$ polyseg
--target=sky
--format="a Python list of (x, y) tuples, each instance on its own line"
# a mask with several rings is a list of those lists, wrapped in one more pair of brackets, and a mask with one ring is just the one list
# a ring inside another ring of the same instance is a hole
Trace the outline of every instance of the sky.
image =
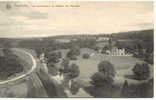
[[(105, 2), (94, 2), (39, 2), (34, 2), (30, 1), (32, 2), (0, 2), (0, 37), (8, 37), (13, 38), (18, 37), (16, 38), (25, 37), (42, 37), (58, 35), (81, 34), (107, 34), (121, 32), (133, 31), (140, 30), (153, 29), (154, 27), (154, 19), (153, 3), (152, 1), (130, 2), (111, 2), (113, 1)], [(61, 7), (64, 6), (66, 5), (69, 7)]]

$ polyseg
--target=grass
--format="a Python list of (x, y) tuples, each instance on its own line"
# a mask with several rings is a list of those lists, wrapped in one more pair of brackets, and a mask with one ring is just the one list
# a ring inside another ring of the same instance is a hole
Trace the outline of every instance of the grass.
[[(133, 74), (131, 70), (136, 63), (138, 62), (142, 62), (142, 61), (133, 57), (127, 56), (109, 56), (102, 54), (98, 53), (95, 51), (90, 49), (84, 48), (82, 49), (81, 50), (81, 54), (79, 57), (78, 55), (78, 60), (72, 61), (70, 62), (73, 63), (77, 63), (75, 64), (79, 65), (80, 70), (80, 74), (79, 79), (86, 81), (89, 81), (91, 76), (96, 72), (97, 72), (97, 66), (101, 61), (105, 60), (109, 61), (113, 64), (115, 69), (117, 73), (116, 72), (116, 76), (123, 76), (128, 74), (129, 75)], [(94, 55), (92, 56), (88, 59), (83, 59), (82, 55), (85, 54), (85, 53), (92, 54)], [(68, 50), (62, 50), (63, 57), (65, 56)]]
[[(109, 56), (102, 54), (96, 52), (96, 51), (89, 49), (84, 48), (82, 49), (81, 50), (81, 54), (82, 55), (78, 56), (78, 59), (74, 61), (71, 61), (71, 63), (75, 63), (78, 65), (79, 65), (80, 70), (80, 74), (77, 80), (80, 80), (83, 85), (86, 88), (81, 88), (77, 94), (75, 95), (67, 96), (70, 97), (120, 97), (120, 92), (124, 82), (126, 80), (128, 81), (129, 85), (138, 84), (139, 81), (131, 79), (128, 79), (123, 76), (127, 75), (131, 75), (133, 74), (131, 70), (136, 63), (139, 62), (143, 62), (139, 59), (137, 59), (133, 57), (125, 56)], [(111, 62), (116, 70), (116, 75), (114, 83), (117, 86), (108, 92), (106, 89), (98, 88), (97, 88), (90, 86), (89, 81), (90, 81), (90, 77), (96, 72), (97, 72), (97, 66), (99, 63), (100, 62), (104, 60), (107, 60)], [(28, 85), (32, 85), (33, 84), (26, 85), (31, 88), (29, 88), (25, 87), (26, 83), (21, 83), (23, 84), (19, 84), (14, 86), (12, 86), (20, 89), (24, 89), (25, 92), (21, 92), (23, 93), (18, 95), (18, 96), (24, 95), (24, 93), (28, 92), (32, 93), (34, 89), (35, 88), (30, 89), (32, 88)], [(88, 59), (83, 59), (83, 54), (84, 54), (87, 53), (93, 55)], [(67, 50), (60, 50), (62, 53), (62, 57), (64, 58), (69, 50), (65, 49)], [(5, 96), (11, 95), (12, 98), (12, 94), (4, 94), (3, 98)], [(8, 88), (10, 92), (12, 90), (13, 92), (14, 88)], [(43, 66), (38, 63), (38, 68)], [(56, 65), (59, 67), (61, 62), (61, 61)], [(33, 56), (35, 56), (34, 54), (36, 53), (32, 52)], [(46, 85), (44, 86), (49, 86), (50, 85)], [(62, 89), (57, 88), (60, 90)], [(16, 88), (15, 90), (18, 91)], [(31, 90), (32, 92), (28, 91)], [(43, 79), (45, 79), (44, 77)], [(143, 87), (142, 85), (141, 87)], [(46, 87), (48, 88), (50, 87)], [(1, 89), (3, 89), (2, 87)], [(113, 93), (112, 91), (113, 89)], [(2, 93), (4, 92), (0, 92)], [(25, 96), (21, 96), (23, 97)]]
[[(116, 75), (114, 79), (114, 84), (115, 84), (117, 88), (113, 90), (115, 91), (113, 97), (120, 97), (119, 94), (121, 93), (117, 93), (116, 95), (117, 90), (119, 92), (122, 87), (125, 80), (127, 80), (130, 86), (131, 85), (136, 85), (140, 83), (142, 83), (142, 81), (135, 80), (133, 79), (129, 79), (123, 76), (128, 75), (133, 75), (132, 69), (137, 62), (144, 62), (139, 59), (129, 56), (109, 56), (102, 54), (98, 53), (95, 51), (90, 49), (84, 48), (82, 49), (81, 50), (81, 55), (77, 57), (79, 58), (76, 60), (70, 62), (73, 63), (77, 63), (75, 64), (79, 65), (80, 70), (80, 74), (78, 78), (77, 79), (82, 81), (82, 84), (86, 85), (84, 86), (89, 86), (90, 77), (96, 72), (97, 72), (97, 67), (100, 62), (104, 60), (110, 61), (113, 64), (116, 71)], [(83, 59), (82, 55), (86, 53), (93, 55), (88, 59)], [(65, 56), (68, 51), (69, 50), (61, 50), (64, 58)], [(79, 95), (77, 96), (76, 94), (76, 97), (83, 97), (83, 94), (85, 93), (78, 93)], [(151, 67), (151, 71), (153, 68), (154, 67)], [(91, 94), (91, 95), (95, 97), (95, 96)], [(106, 92), (107, 91), (102, 91), (104, 92)], [(101, 96), (103, 95), (102, 93)], [(101, 91), (103, 90), (99, 90)]]

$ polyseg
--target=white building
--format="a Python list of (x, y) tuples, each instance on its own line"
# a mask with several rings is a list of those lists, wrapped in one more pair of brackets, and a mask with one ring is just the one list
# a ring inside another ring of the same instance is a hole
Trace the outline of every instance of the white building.
[(113, 47), (115, 48), (112, 48), (111, 53), (111, 55), (117, 55), (122, 56), (120, 55), (125, 55), (125, 49), (124, 48), (122, 49), (118, 49), (117, 47)]
[(107, 50), (106, 52), (111, 56), (132, 56), (132, 54), (130, 54), (126, 53), (125, 48), (120, 49), (116, 47), (114, 47), (114, 49), (113, 47), (111, 51)]
[(100, 37), (95, 41), (99, 42), (108, 41), (109, 39), (109, 37)]

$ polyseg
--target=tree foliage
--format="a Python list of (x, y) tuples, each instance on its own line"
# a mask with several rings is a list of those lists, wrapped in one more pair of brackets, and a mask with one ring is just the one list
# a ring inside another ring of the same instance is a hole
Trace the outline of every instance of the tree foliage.
[(69, 69), (69, 65), (70, 61), (69, 58), (64, 58), (61, 63), (61, 70), (65, 73), (67, 73)]
[(153, 39), (154, 40), (153, 36), (154, 34), (153, 35), (154, 31), (152, 30), (145, 30), (141, 31), (127, 32), (117, 33), (119, 34), (113, 34), (113, 35), (117, 40), (126, 40), (121, 42), (121, 41), (118, 43), (120, 44), (116, 44), (120, 47), (119, 48), (121, 47), (122, 49), (123, 47), (127, 49), (128, 51), (133, 53), (134, 52), (137, 50), (140, 52), (138, 53), (142, 53), (142, 48), (147, 49), (148, 51), (148, 53), (152, 53), (153, 51), (154, 43)]
[(64, 58), (61, 64), (61, 67), (60, 71), (67, 75), (69, 78), (70, 79), (72, 79), (78, 77), (80, 73), (79, 66), (75, 64), (74, 63), (70, 65), (70, 60), (68, 58)]
[(136, 64), (133, 69), (132, 69), (136, 77), (136, 79), (140, 80), (144, 80), (148, 78), (150, 75), (150, 68), (148, 64), (146, 63), (142, 63), (144, 64)]
[(146, 53), (145, 56), (144, 61), (149, 62), (147, 63), (153, 64), (153, 60), (154, 62), (153, 58), (154, 59), (153, 53), (149, 54), (150, 53)]
[(109, 76), (106, 76), (104, 73), (100, 72), (96, 72), (95, 74), (91, 76), (91, 81), (92, 79), (91, 83), (95, 86), (99, 87), (103, 86), (101, 87), (111, 85), (113, 82), (113, 78)]
[(113, 64), (112, 64), (108, 61), (103, 61), (98, 64), (98, 68), (99, 72), (105, 73), (104, 74), (104, 75), (112, 77), (114, 77), (116, 72), (115, 71)]
[(60, 55), (59, 52), (53, 52), (55, 51), (47, 53), (45, 55), (46, 59), (47, 57), (47, 62), (59, 63), (57, 62), (61, 61), (58, 59), (60, 59)]
[(91, 81), (92, 79), (91, 83), (95, 86), (99, 87), (103, 86), (107, 86), (110, 85), (108, 86), (112, 85), (114, 76), (115, 76), (115, 71), (114, 67), (110, 62), (106, 61), (103, 61), (99, 63), (98, 66), (98, 72), (97, 72), (93, 75), (91, 77)]
[(72, 79), (78, 77), (80, 73), (79, 66), (75, 64), (71, 64), (69, 67), (68, 72), (68, 76)]
[(24, 69), (21, 61), (19, 57), (12, 53), (12, 51), (8, 49), (5, 49), (4, 56), (1, 56), (0, 59), (0, 79), (6, 79), (10, 76), (16, 73), (22, 72)]
[(80, 88), (80, 84), (76, 81), (71, 80), (73, 81), (71, 81), (71, 86), (70, 90), (73, 95), (74, 95), (78, 92)]
[(107, 52), (105, 51), (109, 50), (109, 46), (107, 45), (103, 47), (101, 52), (102, 54), (106, 54)]
[(48, 69), (48, 73), (50, 73), (52, 75), (57, 75), (58, 69), (55, 64), (56, 63), (50, 62), (48, 62), (47, 65)]
[(83, 58), (86, 59), (87, 59), (91, 56), (87, 53), (85, 53), (84, 55), (83, 53)]
[(66, 56), (72, 60), (76, 60), (78, 58), (76, 56), (80, 55), (80, 47), (76, 45), (74, 46), (72, 46), (67, 54), (68, 55)]

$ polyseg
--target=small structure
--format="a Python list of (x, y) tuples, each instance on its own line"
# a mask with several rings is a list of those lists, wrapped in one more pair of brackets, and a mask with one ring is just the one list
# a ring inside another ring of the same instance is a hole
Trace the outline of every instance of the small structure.
[(113, 47), (115, 48), (112, 48), (111, 53), (111, 55), (117, 55), (121, 56), (125, 55), (125, 49), (124, 48), (122, 49), (118, 49), (117, 47)]
[(39, 58), (41, 62), (44, 62), (45, 60), (45, 54), (43, 52), (40, 56), (40, 58)]
[(112, 51), (108, 50), (106, 51), (108, 55), (113, 56), (132, 56), (132, 54), (126, 53), (125, 48), (120, 49), (116, 47), (114, 47), (110, 50)]
[(106, 50), (106, 54), (112, 55), (111, 54), (110, 50)]
[(95, 41), (99, 42), (108, 41), (109, 39), (109, 37), (100, 37)]
[(90, 56), (91, 57), (95, 55), (95, 53), (91, 53)]
[(62, 75), (57, 74), (56, 76), (52, 76), (51, 78), (52, 78), (56, 81), (57, 81), (58, 84), (63, 84), (64, 78), (64, 76)]
[(69, 39), (71, 38), (67, 39), (69, 38), (65, 39), (61, 38), (60, 39), (56, 39), (57, 42), (64, 43), (68, 43), (72, 41), (76, 41), (76, 39), (75, 38)]

